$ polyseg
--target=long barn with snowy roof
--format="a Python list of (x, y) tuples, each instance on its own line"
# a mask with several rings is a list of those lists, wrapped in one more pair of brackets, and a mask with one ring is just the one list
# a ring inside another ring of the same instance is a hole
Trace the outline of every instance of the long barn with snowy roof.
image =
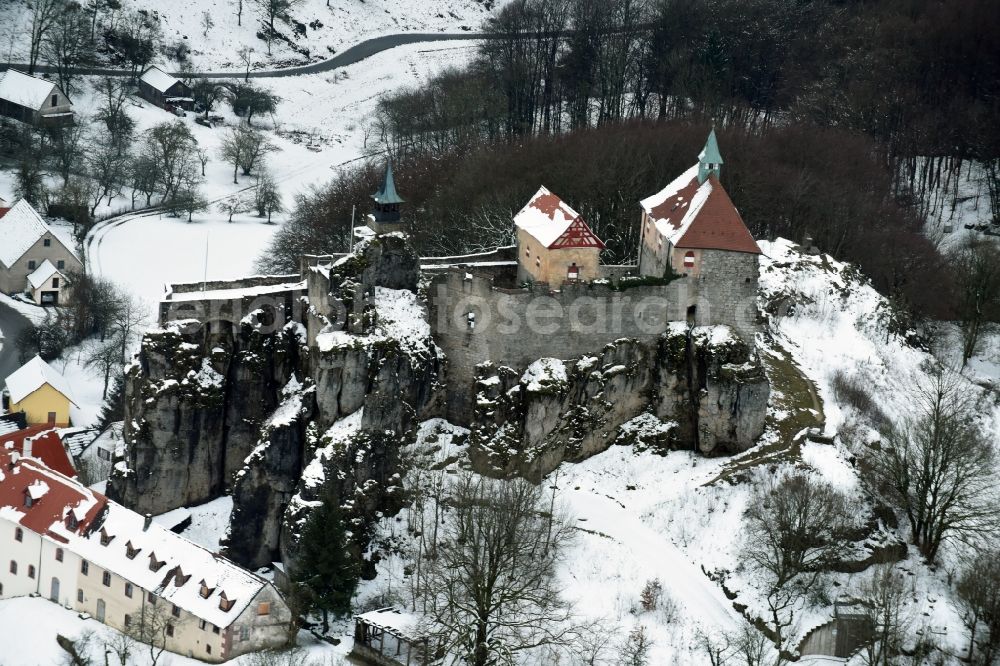
[(244, 653), (283, 645), (291, 615), (283, 599), (271, 582), (196, 544), (44, 465), (40, 460), (21, 456), (15, 451), (0, 448), (0, 553), (0, 598), (37, 595), (90, 616), (121, 631), (151, 629), (168, 650), (209, 662), (221, 662)]
[(51, 81), (10, 69), (0, 75), (0, 115), (38, 127), (50, 127), (72, 125), (74, 121), (74, 113), (71, 101), (61, 89)]

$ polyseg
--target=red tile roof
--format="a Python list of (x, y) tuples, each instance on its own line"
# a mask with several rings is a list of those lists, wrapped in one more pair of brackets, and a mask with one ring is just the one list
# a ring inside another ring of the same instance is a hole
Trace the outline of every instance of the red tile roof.
[(676, 248), (697, 249), (709, 249), (761, 254), (759, 248), (718, 178), (712, 173), (704, 183), (699, 183), (696, 166), (690, 169), (659, 193), (643, 200), (642, 205), (659, 230)]
[(36, 425), (25, 429), (4, 435), (0, 435), (0, 449), (7, 453), (14, 451), (23, 456), (27, 439), (31, 441), (31, 457), (38, 459), (48, 467), (71, 478), (76, 476), (76, 472), (57, 432), (51, 425)]
[(11, 210), (11, 207), (0, 207), (0, 218), (1, 218), (5, 215)]
[[(39, 534), (46, 534), (60, 541), (66, 542), (65, 533), (85, 534), (93, 522), (107, 505), (107, 499), (101, 494), (86, 488), (65, 476), (50, 469), (39, 461), (31, 458), (20, 458), (8, 451), (0, 451), (0, 514)], [(78, 522), (74, 529), (69, 530), (68, 517), (72, 510)], [(30, 507), (25, 505), (25, 495), (30, 495), (33, 500)]]

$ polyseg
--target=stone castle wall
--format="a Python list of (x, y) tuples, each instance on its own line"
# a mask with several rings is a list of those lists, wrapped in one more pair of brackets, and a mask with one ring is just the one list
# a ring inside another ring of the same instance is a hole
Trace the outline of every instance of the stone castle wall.
[(489, 277), (456, 269), (434, 277), (428, 287), (429, 316), (434, 338), (448, 359), (448, 418), (464, 424), (472, 412), (476, 366), (486, 361), (521, 371), (540, 357), (568, 359), (599, 353), (604, 346), (624, 337), (652, 344), (675, 322), (687, 322), (696, 326), (729, 325), (751, 346), (757, 329), (756, 292), (756, 256), (725, 252), (707, 252), (700, 277), (682, 277), (664, 285), (642, 284), (642, 280), (566, 284), (556, 291), (543, 284), (514, 289), (498, 288)]

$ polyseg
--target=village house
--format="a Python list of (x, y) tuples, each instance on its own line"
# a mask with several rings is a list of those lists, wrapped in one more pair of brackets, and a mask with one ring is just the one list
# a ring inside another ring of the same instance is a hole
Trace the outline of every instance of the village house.
[(272, 583), (134, 512), (35, 460), (0, 450), (0, 550), (0, 599), (37, 594), (65, 607), (87, 614), (117, 630), (155, 637), (170, 651), (216, 664), (248, 652), (283, 646), (292, 613)]
[(756, 282), (758, 256), (761, 251), (719, 180), (723, 162), (713, 128), (699, 157), (698, 163), (687, 170), (659, 192), (641, 201), (642, 212), (639, 258), (639, 270), (641, 275), (662, 276), (670, 272), (699, 278), (709, 264), (746, 264), (736, 272), (747, 278), (751, 272)]
[[(27, 201), (22, 199), (11, 208), (0, 208), (0, 238), (4, 239), (0, 246), (0, 291), (9, 294), (29, 293), (38, 304), (65, 304), (69, 299), (69, 286), (66, 275), (73, 271), (81, 271), (83, 267), (76, 255), (61, 241)], [(47, 261), (52, 268), (40, 269)]]
[(28, 425), (70, 426), (70, 406), (75, 404), (69, 384), (63, 376), (37, 355), (20, 368), (6, 378), (6, 388), (8, 403), (8, 411), (12, 413), (23, 412)]
[(182, 81), (155, 66), (150, 66), (140, 76), (138, 84), (139, 93), (144, 99), (168, 111), (178, 107), (187, 110), (191, 110), (194, 102), (191, 88)]
[(9, 69), (0, 76), (0, 115), (37, 127), (56, 127), (74, 124), (74, 114), (72, 103), (62, 90), (53, 82), (23, 73), (13, 69)]
[(514, 217), (516, 232), (518, 267), (517, 282), (522, 283), (529, 282), (545, 283), (555, 289), (567, 281), (590, 281), (601, 277), (600, 266), (600, 253), (605, 245), (593, 232), (580, 215), (556, 195), (543, 186)]

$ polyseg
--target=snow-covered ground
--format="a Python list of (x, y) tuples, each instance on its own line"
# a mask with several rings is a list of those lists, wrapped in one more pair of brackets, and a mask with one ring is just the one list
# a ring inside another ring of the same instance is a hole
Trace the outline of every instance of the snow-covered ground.
[[(253, 0), (178, 0), (166, 3), (155, 0), (124, 0), (121, 4), (124, 9), (144, 9), (159, 15), (166, 47), (183, 42), (190, 48), (190, 55), (186, 63), (161, 58), (159, 62), (171, 71), (243, 71), (245, 66), (237, 53), (245, 47), (253, 49), (252, 69), (273, 69), (326, 59), (366, 39), (401, 33), (455, 33), (478, 30), (490, 9), (504, 3), (484, 0), (364, 0), (304, 0), (293, 7), (290, 13), (292, 19), (306, 26), (305, 35), (294, 35), (292, 27), (280, 19), (275, 22), (276, 30), (293, 41), (298, 49), (308, 49), (308, 55), (294, 49), (283, 39), (274, 39), (268, 56), (266, 42), (257, 36), (263, 25)], [(29, 42), (31, 15), (26, 3), (18, 1), (5, 4), (0, 17), (0, 39), (5, 61), (26, 62)], [(204, 14), (210, 15), (212, 27), (205, 31)], [(242, 21), (238, 21), (237, 9), (243, 5)], [(111, 18), (104, 13), (99, 20)]]

